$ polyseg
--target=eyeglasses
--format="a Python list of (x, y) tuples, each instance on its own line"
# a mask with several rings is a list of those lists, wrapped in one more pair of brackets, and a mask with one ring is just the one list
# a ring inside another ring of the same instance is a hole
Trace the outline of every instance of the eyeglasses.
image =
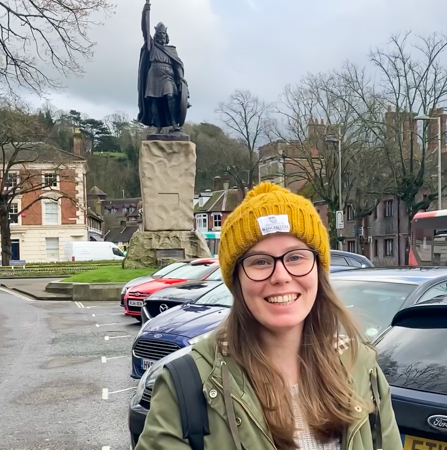
[(302, 277), (307, 275), (313, 270), (316, 260), (317, 252), (309, 249), (296, 249), (287, 252), (281, 256), (276, 257), (266, 254), (254, 254), (241, 258), (239, 261), (247, 277), (253, 281), (264, 281), (270, 278), (273, 274), (275, 270), (277, 262), (281, 261), (283, 265), (289, 274), (296, 277)]

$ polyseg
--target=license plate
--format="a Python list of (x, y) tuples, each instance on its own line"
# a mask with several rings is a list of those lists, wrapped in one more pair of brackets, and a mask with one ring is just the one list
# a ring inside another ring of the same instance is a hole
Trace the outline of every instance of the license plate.
[(128, 300), (128, 304), (129, 306), (133, 306), (142, 307), (143, 305), (143, 301), (133, 300)]
[(155, 361), (146, 359), (143, 359), (142, 362), (143, 369), (146, 370), (150, 368), (154, 365)]
[(447, 450), (447, 442), (436, 441), (419, 437), (409, 436), (405, 436), (405, 443), (404, 450)]

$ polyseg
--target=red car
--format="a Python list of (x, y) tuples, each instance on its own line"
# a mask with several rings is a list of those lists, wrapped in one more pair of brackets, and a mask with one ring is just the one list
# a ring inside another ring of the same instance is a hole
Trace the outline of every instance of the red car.
[(221, 280), (221, 275), (217, 258), (205, 258), (195, 260), (167, 274), (163, 277), (132, 287), (124, 296), (124, 314), (134, 317), (141, 322), (141, 309), (145, 298), (153, 293), (171, 285), (191, 280), (203, 280), (208, 279)]

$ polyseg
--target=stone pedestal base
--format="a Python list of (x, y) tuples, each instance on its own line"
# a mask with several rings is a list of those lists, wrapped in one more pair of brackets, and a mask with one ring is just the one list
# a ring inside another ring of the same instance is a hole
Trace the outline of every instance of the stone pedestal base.
[(131, 239), (128, 249), (128, 253), (123, 265), (124, 269), (132, 268), (157, 267), (175, 259), (211, 257), (210, 251), (203, 236), (195, 231), (146, 231), (142, 232), (136, 232)]

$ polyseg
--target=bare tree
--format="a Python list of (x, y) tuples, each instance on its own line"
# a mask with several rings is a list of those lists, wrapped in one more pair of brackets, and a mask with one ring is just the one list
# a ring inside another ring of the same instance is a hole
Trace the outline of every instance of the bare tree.
[[(378, 145), (384, 149), (387, 163), (386, 168), (390, 182), (385, 193), (396, 196), (405, 202), (409, 220), (407, 230), (411, 231), (411, 222), (415, 214), (420, 210), (427, 209), (438, 196), (432, 180), (436, 162), (435, 153), (436, 144), (430, 141), (434, 136), (429, 131), (435, 127), (435, 123), (425, 123), (422, 127), (422, 133), (418, 135), (418, 126), (414, 119), (417, 114), (422, 113), (433, 115), (443, 114), (443, 107), (447, 99), (447, 69), (441, 62), (447, 48), (447, 39), (444, 35), (433, 34), (427, 37), (420, 37), (411, 44), (411, 33), (391, 37), (389, 45), (371, 52), (369, 59), (376, 71), (373, 79), (366, 76), (365, 71), (348, 62), (339, 74), (351, 96), (341, 99), (357, 112), (358, 117), (369, 130)], [(425, 198), (420, 193), (424, 187), (430, 192)], [(368, 114), (363, 114), (364, 110), (368, 110)]]
[[(271, 105), (261, 100), (249, 91), (244, 91), (236, 90), (229, 98), (226, 102), (220, 102), (215, 112), (219, 114), (220, 118), (225, 125), (230, 135), (238, 141), (241, 149), (242, 154), (233, 158), (232, 164), (227, 164), (227, 172), (234, 178), (242, 183), (244, 176), (240, 174), (240, 169), (241, 159), (247, 158), (248, 168), (245, 184), (251, 189), (253, 185), (258, 165), (258, 160), (257, 149), (262, 139), (266, 134), (269, 121), (269, 114)], [(245, 196), (245, 189), (242, 189), (243, 196)]]
[(24, 86), (40, 94), (46, 88), (54, 88), (61, 87), (60, 83), (47, 73), (45, 66), (51, 65), (65, 77), (71, 73), (78, 74), (82, 73), (82, 68), (78, 61), (80, 59), (89, 59), (92, 55), (93, 44), (88, 35), (89, 28), (93, 25), (98, 25), (91, 17), (97, 13), (110, 13), (113, 5), (107, 0), (0, 0), (0, 78), (12, 92), (15, 85)]
[[(380, 150), (371, 141), (369, 133), (358, 119), (357, 111), (341, 99), (351, 96), (335, 74), (330, 74), (308, 75), (297, 86), (287, 86), (276, 109), (281, 119), (274, 126), (274, 136), (289, 144), (284, 147), (286, 184), (290, 185), (296, 181), (302, 189), (302, 193), (310, 197), (315, 196), (325, 201), (328, 206), (328, 217), (331, 246), (335, 249), (337, 242), (337, 233), (335, 221), (335, 213), (339, 208), (341, 199), (342, 207), (355, 203), (356, 220), (361, 222), (364, 216), (370, 214), (380, 199), (381, 193), (372, 191), (373, 185), (379, 192), (379, 185), (374, 181), (380, 172), (379, 157)], [(368, 170), (361, 163), (367, 159), (373, 160), (376, 168), (373, 172)], [(341, 152), (341, 173), (342, 187), (340, 199), (340, 169), (339, 148)], [(359, 196), (362, 200), (356, 200)]]
[[(58, 202), (64, 197), (75, 203), (75, 193), (62, 191), (56, 186), (60, 186), (62, 181), (71, 180), (72, 176), (68, 172), (58, 149), (43, 142), (47, 133), (47, 128), (43, 126), (39, 116), (30, 113), (25, 107), (3, 103), (0, 107), (0, 219), (1, 257), (2, 265), (9, 265), (12, 256), (11, 247), (11, 223), (16, 223), (19, 216), (43, 200)], [(46, 177), (38, 167), (40, 161), (45, 161), (50, 168)], [(17, 209), (18, 199), (21, 199), (21, 210)]]

